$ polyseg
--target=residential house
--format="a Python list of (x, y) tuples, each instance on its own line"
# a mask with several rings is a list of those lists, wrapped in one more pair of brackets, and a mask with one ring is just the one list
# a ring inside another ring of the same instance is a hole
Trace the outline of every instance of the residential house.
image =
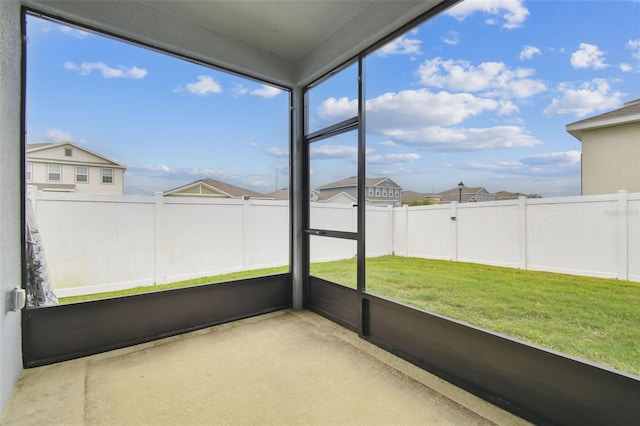
[[(403, 188), (386, 176), (380, 178), (366, 178), (365, 200), (366, 205), (379, 206), (400, 206), (402, 202), (402, 196)], [(314, 189), (311, 193), (311, 201), (324, 202), (357, 203), (357, 177), (351, 177), (345, 179), (330, 183)]]
[(126, 167), (112, 160), (70, 142), (60, 143), (35, 143), (26, 145), (26, 182), (28, 186), (35, 186), (38, 190), (49, 191), (122, 195), (124, 188), (124, 174)]
[(440, 204), (452, 203), (453, 201), (466, 203), (467, 202), (476, 202), (491, 201), (495, 200), (495, 194), (488, 192), (484, 187), (468, 187), (464, 186), (461, 188), (457, 186), (456, 187), (439, 193), (440, 197)]
[(519, 197), (534, 198), (542, 198), (542, 196), (538, 194), (528, 194), (516, 192), (515, 193), (506, 191), (499, 191), (494, 193), (494, 197), (496, 201), (507, 200), (518, 199)]
[(179, 196), (198, 197), (223, 198), (247, 199), (251, 198), (256, 199), (273, 199), (273, 198), (251, 190), (208, 178), (204, 178), (176, 188), (167, 191), (162, 195), (175, 197)]
[(582, 195), (588, 195), (614, 193), (619, 190), (626, 190), (630, 192), (640, 192), (640, 99), (625, 103), (621, 108), (566, 125), (566, 130), (582, 143), (581, 179)]

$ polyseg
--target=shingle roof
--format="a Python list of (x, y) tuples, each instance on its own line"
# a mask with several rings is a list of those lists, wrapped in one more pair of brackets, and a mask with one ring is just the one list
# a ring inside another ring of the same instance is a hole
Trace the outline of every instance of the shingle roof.
[(566, 125), (566, 131), (581, 141), (581, 131), (602, 127), (624, 124), (632, 122), (640, 121), (640, 99), (639, 99), (625, 103), (623, 107), (598, 115), (575, 122)]
[(243, 196), (247, 196), (251, 198), (268, 198), (266, 195), (244, 188), (236, 186), (212, 179), (208, 178), (200, 179), (185, 185), (170, 190), (163, 193), (166, 195), (172, 193), (180, 192), (180, 190), (190, 187), (198, 183), (202, 183), (228, 195), (233, 198), (242, 198)]

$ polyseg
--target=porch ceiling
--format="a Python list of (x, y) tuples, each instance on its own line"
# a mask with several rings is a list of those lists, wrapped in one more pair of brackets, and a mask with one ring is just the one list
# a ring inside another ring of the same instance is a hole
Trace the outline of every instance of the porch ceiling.
[(305, 84), (324, 74), (422, 14), (442, 3), (455, 3), (444, 0), (239, 0), (180, 1), (176, 0), (155, 1), (145, 0), (114, 1), (60, 0), (22, 0), (23, 4), (53, 15), (160, 48), (208, 62), (246, 75), (288, 87)]

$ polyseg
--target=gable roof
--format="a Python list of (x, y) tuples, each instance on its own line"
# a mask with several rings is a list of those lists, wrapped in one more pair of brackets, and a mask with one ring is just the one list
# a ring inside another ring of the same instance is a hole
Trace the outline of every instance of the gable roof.
[(493, 194), (489, 192), (483, 187), (469, 187), (463, 186), (461, 196), (460, 198), (460, 189), (457, 187), (436, 194), (441, 196), (441, 202), (445, 203), (453, 201), (459, 201), (461, 197), (463, 202), (478, 201), (482, 201), (483, 195), (485, 195), (489, 197), (493, 197)]
[(195, 194), (186, 192), (186, 190), (197, 186), (202, 185), (216, 192), (220, 193), (223, 197), (234, 198), (241, 198), (245, 197), (266, 199), (270, 197), (265, 195), (251, 190), (208, 178), (203, 178), (190, 183), (164, 192), (163, 195), (171, 195), (198, 196)]
[(566, 131), (576, 138), (581, 141), (582, 135), (582, 131), (636, 122), (640, 122), (640, 99), (625, 103), (623, 107), (609, 112), (588, 118), (572, 123), (566, 125)]
[(271, 199), (278, 200), (289, 200), (289, 190), (288, 188), (284, 188), (267, 194), (265, 194), (265, 196)]
[(126, 169), (126, 167), (119, 163), (102, 155), (87, 149), (79, 146), (71, 142), (61, 142), (59, 143), (34, 143), (26, 144), (26, 151), (27, 157), (32, 153), (41, 153), (48, 150), (55, 149), (68, 146), (78, 150), (82, 151), (98, 158), (108, 163), (115, 168), (119, 168)]
[(407, 203), (415, 201), (424, 201), (426, 198), (426, 194), (421, 193), (409, 190), (407, 190), (402, 192), (402, 201), (403, 203)]

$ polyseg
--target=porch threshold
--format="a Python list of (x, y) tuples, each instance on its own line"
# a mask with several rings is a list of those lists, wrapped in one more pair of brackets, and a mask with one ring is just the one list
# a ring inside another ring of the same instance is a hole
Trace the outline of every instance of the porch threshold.
[(527, 422), (397, 357), (360, 338), (354, 333), (312, 312), (288, 309), (109, 352), (23, 371), (0, 422), (2, 425), (91, 424), (141, 425), (186, 424), (336, 425), (475, 424), (523, 425)]

